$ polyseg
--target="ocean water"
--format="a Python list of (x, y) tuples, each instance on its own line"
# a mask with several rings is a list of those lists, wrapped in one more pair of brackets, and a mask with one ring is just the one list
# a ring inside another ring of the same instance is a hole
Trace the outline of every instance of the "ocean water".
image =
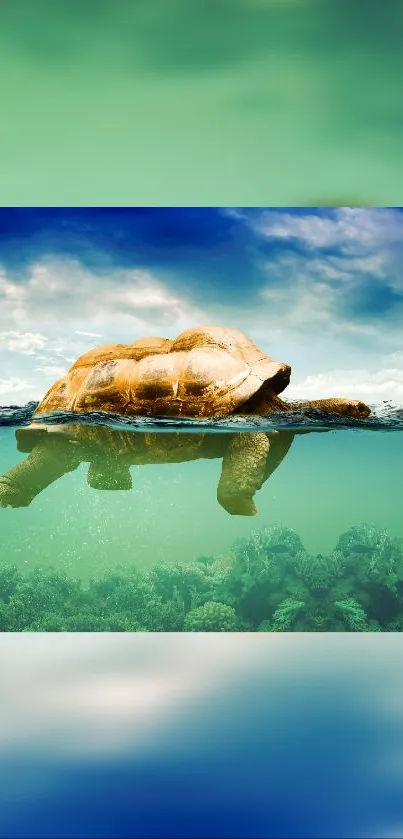
[[(401, 504), (403, 412), (385, 405), (364, 421), (327, 417), (314, 410), (264, 418), (233, 417), (212, 421), (137, 418), (130, 420), (99, 414), (76, 416), (56, 413), (47, 417), (46, 442), (26, 432), (35, 404), (0, 409), (0, 476), (0, 497), (0, 621), (2, 630), (153, 630), (378, 631), (403, 629), (403, 524)], [(261, 439), (270, 440), (265, 466), (268, 477), (254, 495), (256, 515), (245, 514), (244, 496), (239, 497), (236, 467), (226, 483), (230, 509), (225, 509), (216, 497), (224, 458), (230, 444), (241, 459), (244, 483), (251, 461), (242, 460), (245, 442), (250, 453)], [(153, 590), (153, 609), (158, 600), (166, 615), (162, 624), (144, 617), (148, 593), (137, 617), (132, 600), (125, 602), (121, 591), (132, 591), (135, 571)], [(32, 458), (40, 445), (52, 447), (52, 468), (37, 460), (34, 471), (14, 479), (12, 469)], [(74, 451), (74, 468), (65, 472), (66, 451)], [(75, 589), (55, 590), (65, 580), (74, 580)], [(84, 598), (92, 584), (92, 605)], [(73, 620), (78, 608), (81, 617), (77, 628)], [(185, 619), (196, 611), (197, 621)], [(5, 494), (11, 485), (18, 491)], [(90, 621), (96, 607), (96, 621)]]

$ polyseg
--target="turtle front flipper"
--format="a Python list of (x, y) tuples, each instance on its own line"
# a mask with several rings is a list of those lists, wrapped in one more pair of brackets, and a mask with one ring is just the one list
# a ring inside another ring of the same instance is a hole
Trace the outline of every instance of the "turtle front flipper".
[(266, 433), (257, 432), (241, 433), (233, 437), (223, 458), (222, 472), (216, 497), (223, 508), (233, 515), (256, 515), (258, 511), (253, 499), (255, 493), (272, 474), (282, 461), (289, 449), (294, 439), (294, 432), (284, 432), (275, 431)]
[(240, 515), (249, 516), (254, 515), (258, 512), (253, 499), (255, 492), (260, 489), (265, 479), (266, 464), (270, 449), (270, 440), (268, 434), (257, 432), (242, 432), (235, 435), (230, 441), (223, 458), (222, 471), (217, 491), (217, 500), (224, 509), (232, 515)]
[(324, 399), (313, 400), (302, 402), (294, 403), (289, 407), (296, 408), (318, 408), (326, 413), (339, 415), (359, 419), (364, 419), (370, 416), (372, 410), (365, 403), (360, 400), (352, 400), (344, 398), (326, 398)]
[(295, 435), (295, 431), (275, 431), (273, 432), (269, 432), (268, 436), (270, 437), (270, 448), (269, 455), (266, 461), (264, 472), (263, 484), (269, 478), (278, 467), (288, 452), (294, 439)]
[(0, 507), (21, 507), (28, 506), (35, 497), (47, 487), (66, 473), (75, 470), (83, 459), (81, 448), (77, 445), (61, 439), (56, 439), (50, 435), (43, 436), (26, 459), (8, 471), (0, 480)]

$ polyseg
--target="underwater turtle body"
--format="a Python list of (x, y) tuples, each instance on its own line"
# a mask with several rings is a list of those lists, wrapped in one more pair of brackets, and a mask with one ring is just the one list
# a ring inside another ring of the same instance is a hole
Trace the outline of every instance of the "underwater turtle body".
[(204, 417), (223, 416), (237, 412), (258, 413), (256, 405), (249, 401), (259, 393), (275, 398), (289, 383), (291, 369), (287, 364), (279, 363), (266, 355), (240, 331), (215, 325), (186, 330), (174, 340), (162, 338), (145, 338), (126, 345), (120, 344), (100, 346), (80, 357), (65, 376), (53, 385), (38, 407), (35, 416), (54, 411), (70, 411), (74, 412), (103, 411), (119, 415)]
[(170, 464), (201, 459), (220, 459), (222, 464), (217, 490), (217, 501), (231, 515), (254, 515), (258, 512), (253, 497), (282, 461), (293, 440), (294, 432), (247, 432), (232, 434), (208, 433), (152, 433), (115, 429), (108, 426), (75, 423), (55, 424), (38, 423), (31, 427), (16, 429), (18, 450), (27, 453), (28, 457), (20, 462), (0, 478), (0, 506), (28, 506), (35, 497), (52, 483), (84, 462), (89, 464), (87, 479), (89, 486), (98, 490), (129, 490), (132, 486), (131, 467), (149, 464)]

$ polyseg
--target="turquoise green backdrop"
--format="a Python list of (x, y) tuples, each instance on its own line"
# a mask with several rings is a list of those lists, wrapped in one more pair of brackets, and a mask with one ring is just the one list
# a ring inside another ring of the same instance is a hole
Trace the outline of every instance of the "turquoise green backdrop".
[(1, 132), (0, 175), (2, 205), (295, 205), (331, 203), (401, 204), (402, 195), (401, 138), (403, 121), (402, 76), (403, 7), (399, 0), (382, 3), (359, 0), (198, 0), (24, 0), (3, 0), (0, 11)]

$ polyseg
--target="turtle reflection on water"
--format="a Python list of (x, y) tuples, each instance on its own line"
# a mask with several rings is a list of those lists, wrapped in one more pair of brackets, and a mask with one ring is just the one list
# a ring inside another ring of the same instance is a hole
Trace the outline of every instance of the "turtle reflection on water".
[[(36, 495), (67, 472), (73, 471), (83, 462), (89, 462), (87, 481), (90, 487), (100, 490), (129, 490), (132, 486), (131, 467), (136, 465), (178, 463), (200, 459), (222, 458), (222, 469), (217, 491), (217, 500), (227, 512), (234, 515), (254, 515), (257, 511), (253, 498), (255, 493), (271, 475), (289, 450), (294, 436), (293, 432), (256, 432), (231, 434), (213, 433), (151, 433), (119, 430), (106, 426), (66, 425), (19, 429), (16, 433), (18, 450), (30, 453), (27, 459), (13, 467), (0, 481), (0, 506), (27, 507)], [(278, 545), (273, 550), (282, 551), (284, 546)]]
[(79, 414), (94, 410), (129, 416), (221, 417), (235, 414), (264, 416), (270, 413), (311, 407), (342, 416), (366, 418), (371, 411), (362, 401), (334, 398), (289, 404), (278, 396), (289, 384), (291, 368), (267, 356), (239, 330), (213, 326), (203, 326), (185, 331), (174, 340), (163, 338), (146, 338), (127, 345), (107, 345), (96, 348), (78, 359), (64, 378), (55, 383), (45, 396), (34, 415), (35, 422), (28, 428), (17, 431), (18, 449), (30, 453), (29, 457), (0, 479), (0, 506), (26, 506), (43, 489), (66, 472), (74, 470), (83, 460), (89, 462), (88, 483), (96, 489), (130, 489), (131, 483), (130, 466), (135, 464), (180, 462), (203, 458), (222, 458), (222, 471), (217, 492), (218, 502), (231, 514), (254, 515), (257, 511), (252, 497), (277, 467), (288, 451), (296, 432), (257, 432), (226, 435), (209, 434), (154, 434), (113, 431), (109, 428), (78, 425), (55, 426), (38, 423), (38, 418), (53, 411), (68, 411)]
[[(220, 433), (144, 432), (121, 430), (99, 425), (66, 424), (19, 428), (16, 432), (18, 450), (28, 453), (28, 457), (14, 467), (0, 479), (0, 506), (20, 507), (29, 505), (40, 492), (65, 474), (75, 470), (83, 462), (89, 463), (87, 481), (90, 487), (99, 490), (129, 490), (133, 487), (130, 467), (138, 465), (179, 463), (201, 459), (222, 459), (222, 468), (217, 490), (217, 501), (229, 514), (248, 516), (258, 513), (253, 497), (279, 465), (289, 450), (296, 434), (309, 432), (287, 431)], [(290, 553), (289, 546), (274, 544), (267, 549), (268, 553)]]

